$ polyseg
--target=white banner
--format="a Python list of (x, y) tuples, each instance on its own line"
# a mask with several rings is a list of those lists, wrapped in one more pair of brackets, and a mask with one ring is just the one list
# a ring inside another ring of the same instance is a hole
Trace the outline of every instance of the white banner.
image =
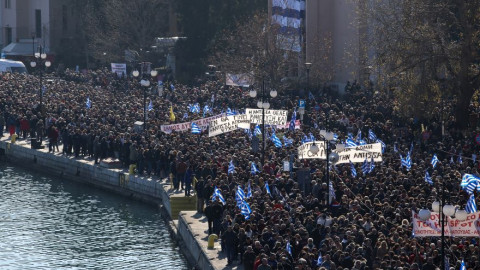
[[(288, 129), (290, 124), (290, 122), (288, 122), (284, 125), (278, 125), (275, 127), (279, 130), (284, 129)], [(296, 120), (295, 123), (295, 129), (300, 129), (301, 127), (301, 125), (300, 120)]]
[[(286, 122), (287, 124), (287, 115), (288, 111), (286, 110), (270, 110), (266, 109), (265, 112), (265, 123), (263, 124), (272, 125), (285, 125)], [(258, 124), (262, 124), (262, 109), (250, 109), (246, 108), (246, 114), (251, 123)]]
[(253, 84), (253, 75), (248, 73), (238, 74), (234, 74), (226, 73), (226, 85), (237, 86), (248, 86)]
[(325, 145), (324, 141), (315, 141), (315, 144), (318, 146), (319, 150), (317, 154), (313, 154), (310, 150), (310, 149), (313, 144), (313, 142), (309, 142), (305, 143), (298, 147), (298, 155), (299, 159), (326, 159), (326, 156)]
[[(447, 217), (447, 220), (444, 229), (445, 236), (452, 237), (480, 237), (480, 212), (476, 212), (468, 215), (466, 221), (461, 221)], [(413, 231), (415, 237), (429, 237), (433, 236), (440, 237), (441, 235), (441, 229), (439, 213), (432, 212), (430, 219), (426, 221), (419, 220), (418, 214), (412, 211)]]
[(187, 131), (191, 129), (191, 123), (193, 122), (197, 124), (199, 128), (203, 130), (207, 128), (209, 123), (213, 120), (225, 116), (225, 114), (221, 114), (219, 115), (218, 115), (206, 118), (199, 119), (191, 122), (186, 122), (177, 124), (165, 125), (161, 125), (161, 131), (168, 134), (172, 132), (173, 131), (178, 131), (182, 132)]
[(363, 163), (366, 158), (369, 163), (373, 157), (374, 162), (382, 162), (382, 151), (380, 143), (375, 143), (373, 144), (361, 145), (356, 147), (350, 148), (346, 148), (339, 152), (335, 151), (339, 154), (339, 161), (335, 164), (342, 164), (351, 162), (354, 163)]
[(209, 124), (209, 137), (216, 136), (225, 133), (233, 131), (239, 128), (250, 128), (250, 123), (247, 117), (247, 115), (243, 114), (239, 115), (234, 115), (223, 117), (216, 119), (212, 120)]
[(126, 68), (126, 64), (124, 63), (111, 63), (111, 67), (112, 73), (116, 73), (118, 77), (126, 76), (127, 69)]

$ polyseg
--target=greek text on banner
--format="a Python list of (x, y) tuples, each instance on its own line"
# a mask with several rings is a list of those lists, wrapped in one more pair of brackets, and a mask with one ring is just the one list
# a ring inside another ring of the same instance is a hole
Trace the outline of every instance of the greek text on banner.
[(341, 151), (336, 151), (339, 155), (339, 161), (335, 164), (342, 164), (351, 162), (354, 163), (363, 163), (367, 159), (369, 163), (373, 157), (374, 162), (382, 162), (382, 158), (381, 143), (375, 143), (373, 144), (368, 144), (350, 148), (346, 148)]
[[(445, 236), (456, 237), (480, 237), (480, 212), (476, 212), (468, 215), (466, 221), (462, 221), (448, 217), (446, 223), (444, 227)], [(433, 236), (440, 237), (441, 235), (441, 229), (439, 213), (432, 212), (430, 219), (426, 221), (422, 221), (418, 216), (418, 214), (413, 211), (412, 212), (413, 230), (415, 237), (429, 237)]]
[(239, 115), (233, 115), (219, 118), (214, 120), (209, 123), (209, 137), (216, 136), (225, 133), (233, 131), (239, 128), (250, 128), (250, 123), (247, 117), (247, 115), (243, 114)]
[[(270, 110), (266, 109), (265, 111), (264, 109), (265, 115), (265, 121), (264, 123), (268, 125), (285, 125), (286, 122), (287, 124), (287, 117), (288, 111), (286, 110)], [(263, 117), (262, 113), (262, 109), (251, 109), (247, 108), (246, 110), (246, 114), (251, 123), (258, 124), (262, 124), (262, 119)]]

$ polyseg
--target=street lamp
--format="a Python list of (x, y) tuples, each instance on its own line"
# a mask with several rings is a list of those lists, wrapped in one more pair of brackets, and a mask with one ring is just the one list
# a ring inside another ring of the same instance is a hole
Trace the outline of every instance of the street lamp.
[[(265, 148), (266, 144), (265, 139), (265, 109), (269, 109), (270, 108), (270, 104), (265, 94), (265, 82), (263, 79), (262, 84), (262, 90), (260, 99), (257, 102), (257, 107), (262, 109), (262, 166), (264, 165), (265, 159)], [(276, 90), (272, 89), (269, 94), (271, 98), (273, 98), (277, 97), (278, 93)], [(254, 98), (257, 96), (257, 92), (255, 89), (251, 89), (249, 93), (250, 97)]]
[[(146, 79), (144, 75), (143, 77), (140, 81), (140, 84), (143, 88), (144, 97), (143, 106), (144, 110), (143, 117), (144, 115), (143, 127), (145, 133), (147, 129), (146, 122), (147, 124), (147, 114), (146, 95), (146, 91), (147, 89), (150, 85), (150, 80)], [(153, 78), (155, 78), (158, 74), (159, 73), (155, 70), (151, 70), (150, 75)], [(140, 74), (138, 70), (134, 70), (132, 73), (132, 75), (137, 79)]]
[[(41, 67), (45, 66), (45, 70), (51, 66), (51, 62), (47, 59), (47, 55), (45, 52), (44, 47), (43, 49), (40, 45), (38, 51), (34, 53), (34, 58), (30, 63), (31, 68), (39, 67), (40, 77), (40, 85), (39, 96), (40, 102), (39, 106), (40, 116), (42, 120), (43, 118), (43, 86), (42, 82), (43, 76), (43, 70)], [(40, 134), (40, 143), (42, 140), (43, 134)]]
[[(331, 152), (330, 143), (332, 143), (334, 138), (334, 134), (332, 132), (328, 132), (324, 130), (320, 130), (320, 134), (322, 137), (324, 141), (326, 156), (326, 178), (328, 187), (327, 198), (327, 206), (329, 209), (330, 201), (330, 177), (329, 172), (330, 168), (330, 163), (334, 164), (339, 161), (339, 156), (337, 152)], [(320, 148), (314, 142), (311, 146), (310, 148), (310, 152), (315, 155), (320, 151)], [(345, 145), (343, 144), (338, 144), (334, 147), (337, 151), (341, 151), (345, 149)]]
[[(445, 253), (445, 222), (446, 216), (453, 217), (460, 221), (463, 221), (467, 219), (467, 212), (464, 210), (457, 210), (455, 206), (449, 204), (445, 204), (445, 179), (442, 179), (442, 193), (441, 202), (435, 201), (432, 204), (432, 211), (440, 214), (441, 238), (441, 243), (442, 269), (445, 269), (445, 260), (446, 258)], [(421, 209), (418, 214), (419, 218), (423, 221), (429, 220), (431, 216), (431, 212), (426, 209)]]
[(307, 81), (307, 91), (309, 91), (309, 75), (310, 69), (312, 65), (312, 63), (308, 62), (306, 62), (305, 65), (306, 69)]

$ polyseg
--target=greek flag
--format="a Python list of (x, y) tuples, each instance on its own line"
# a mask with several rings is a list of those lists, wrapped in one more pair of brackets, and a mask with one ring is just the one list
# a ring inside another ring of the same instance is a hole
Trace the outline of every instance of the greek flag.
[(234, 111), (229, 108), (227, 108), (227, 113), (226, 111), (227, 116), (231, 116), (236, 114), (235, 111)]
[(369, 170), (370, 172), (370, 167), (368, 163), (367, 159), (365, 159), (363, 164), (362, 165), (362, 172), (364, 175), (368, 174)]
[(394, 149), (393, 149), (396, 154), (398, 152), (397, 145), (398, 144), (394, 143)]
[(235, 167), (232, 160), (231, 160), (228, 167), (228, 174), (233, 174), (235, 170)]
[(265, 182), (265, 189), (268, 195), (269, 194), (271, 196), (270, 188), (269, 187), (268, 182)]
[(377, 140), (377, 137), (374, 132), (373, 132), (370, 128), (368, 132), (369, 136), (369, 140), (372, 141), (372, 142)]
[(474, 164), (476, 161), (477, 154), (476, 156), (476, 154), (472, 154), (472, 159)]
[(188, 114), (189, 113), (185, 112), (182, 118), (183, 119), (187, 119), (188, 118)]
[(248, 185), (247, 195), (247, 199), (248, 198), (252, 197), (252, 192), (250, 182)]
[(286, 250), (291, 256), (292, 254), (291, 246), (289, 241), (287, 241), (286, 248)]
[(429, 171), (426, 171), (424, 179), (425, 179), (425, 183), (426, 182), (431, 185), (432, 185), (434, 184), (432, 179), (428, 172)]
[(333, 141), (337, 141), (338, 139), (338, 134), (334, 133), (333, 134)]
[(274, 134), (276, 133), (272, 133), (271, 139), (276, 147), (279, 148), (283, 147), (282, 146), (282, 143), (280, 139)]
[(431, 161), (431, 166), (432, 164), (433, 168), (435, 168), (437, 164), (439, 161), (439, 160), (436, 154), (434, 154)]
[(289, 126), (289, 130), (292, 131), (296, 130), (295, 129), (296, 115), (296, 108), (295, 108), (293, 113), (292, 116)]
[(201, 132), (201, 130), (195, 122), (192, 122), (191, 125), (192, 134), (200, 134)]
[(451, 156), (450, 163), (450, 164), (454, 164), (453, 156)]
[(86, 108), (89, 109), (90, 109), (92, 104), (89, 98), (90, 97), (87, 97), (86, 104)]
[(240, 188), (240, 186), (237, 187), (236, 198), (237, 206), (240, 208), (245, 199), (245, 195), (244, 191)]
[(367, 143), (365, 140), (361, 139), (357, 141), (357, 144), (360, 145), (366, 145)]
[(241, 214), (244, 215), (244, 216), (247, 221), (250, 217), (250, 215), (252, 211), (250, 207), (246, 201), (245, 200), (241, 206)]
[(302, 21), (305, 16), (305, 0), (273, 0), (272, 2), (271, 19), (273, 24), (279, 25), (279, 31), (276, 39), (279, 43), (278, 45), (280, 49), (297, 52), (301, 52), (302, 49), (300, 40), (301, 38), (301, 30)]
[(407, 167), (406, 168), (408, 172), (410, 170), (412, 165), (411, 162), (410, 152), (409, 152), (404, 160), (404, 157), (403, 159), (401, 154), (400, 156), (401, 162), (401, 166)]
[(200, 113), (200, 105), (197, 103), (196, 102), (193, 106), (192, 111), (192, 113)]
[(347, 148), (356, 147), (358, 146), (353, 139), (349, 138), (347, 138), (347, 140), (345, 142)]
[(250, 140), (252, 137), (252, 133), (249, 127), (248, 129), (244, 129), (245, 132), (249, 138)]
[(251, 174), (254, 175), (259, 172), (260, 172), (256, 166), (254, 162), (252, 162), (251, 165)]
[(171, 91), (175, 91), (175, 86), (172, 84), (170, 84), (170, 87)]
[(351, 176), (355, 178), (357, 177), (357, 173), (354, 165), (350, 160), (351, 175)]
[(212, 198), (212, 201), (214, 201), (218, 198), (222, 203), (224, 206), (226, 203), (226, 202), (221, 193), (219, 189), (215, 186), (214, 191)]
[(321, 252), (319, 252), (319, 255), (317, 259), (317, 264), (315, 265), (320, 266), (321, 266), (323, 262), (323, 260)]
[(474, 194), (471, 194), (469, 200), (467, 202), (465, 210), (468, 212), (466, 213), (473, 213), (477, 212), (477, 208), (475, 200)]
[(284, 146), (287, 147), (293, 144), (293, 139), (288, 139), (287, 137), (283, 136)]
[(350, 139), (354, 140), (353, 139), (353, 134), (349, 132), (347, 134), (347, 138)]
[(254, 135), (257, 136), (262, 134), (261, 130), (259, 125), (256, 125), (254, 131)]
[(336, 199), (336, 196), (335, 191), (333, 187), (333, 185), (334, 184), (330, 183), (329, 188), (329, 192), (330, 198)]
[(375, 167), (374, 160), (372, 156), (370, 164), (369, 171), (368, 173), (372, 173)]
[(381, 140), (380, 139), (376, 139), (376, 142), (381, 144), (382, 152), (383, 153), (384, 153), (386, 148), (386, 144)]
[(311, 100), (315, 100), (315, 98), (313, 94), (312, 95), (311, 91), (309, 91), (309, 96), (307, 97)]
[(461, 164), (463, 163), (462, 156), (462, 154), (461, 151), (458, 157), (458, 163)]
[(312, 143), (313, 142), (316, 140), (313, 134), (311, 133), (309, 133), (309, 139)]
[(460, 268), (460, 270), (467, 270), (464, 260), (462, 260)]
[(211, 112), (211, 108), (207, 105), (205, 105), (203, 109), (204, 116), (206, 113), (210, 113)]
[(460, 185), (464, 191), (471, 195), (476, 188), (479, 193), (480, 191), (480, 178), (474, 175), (470, 174), (464, 174)]
[(150, 100), (147, 110), (150, 111), (154, 110), (153, 109), (153, 105), (151, 100)]

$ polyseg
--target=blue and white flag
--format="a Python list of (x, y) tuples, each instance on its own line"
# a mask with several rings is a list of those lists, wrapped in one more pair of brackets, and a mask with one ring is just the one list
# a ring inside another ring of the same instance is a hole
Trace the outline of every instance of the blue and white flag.
[(352, 140), (354, 139), (348, 138), (347, 139), (345, 142), (347, 148), (356, 147), (358, 146), (357, 143), (354, 143), (356, 142)]
[(192, 111), (192, 113), (200, 113), (200, 107), (199, 103), (195, 103), (193, 106)]
[(246, 129), (244, 129), (245, 132), (249, 138), (250, 140), (252, 137), (252, 133), (250, 128)]
[(194, 134), (200, 134), (201, 132), (201, 130), (195, 122), (192, 122), (191, 125), (191, 131), (192, 129), (191, 133)]
[(318, 256), (316, 265), (319, 266), (321, 266), (323, 264), (323, 260), (321, 252), (319, 252), (319, 256)]
[(462, 260), (460, 268), (460, 270), (467, 270), (464, 260)]
[(175, 91), (175, 86), (172, 84), (170, 84), (170, 89), (171, 91)]
[(293, 139), (290, 139), (284, 136), (283, 135), (284, 146), (287, 147), (291, 145), (293, 145)]
[(397, 143), (394, 143), (394, 149), (393, 149), (396, 154), (398, 151), (397, 147)]
[(369, 129), (368, 133), (369, 139), (372, 143), (373, 142), (377, 140), (377, 137), (374, 132), (370, 129)]
[(431, 161), (431, 166), (432, 164), (433, 168), (435, 168), (437, 164), (439, 161), (439, 160), (436, 154), (434, 154)]
[(287, 241), (286, 248), (286, 250), (291, 256), (292, 254), (291, 246), (289, 241)]
[(329, 195), (331, 199), (336, 199), (336, 196), (335, 191), (333, 187), (333, 185), (330, 181), (329, 186)]
[(477, 212), (477, 208), (475, 200), (474, 194), (471, 194), (470, 197), (467, 202), (465, 209), (467, 213), (473, 213)]
[(279, 26), (277, 33), (276, 39), (278, 43), (278, 48), (289, 51), (300, 52), (302, 51), (301, 40), (301, 30), (302, 22), (305, 17), (305, 0), (273, 0), (271, 7), (271, 23)]
[(402, 155), (400, 155), (401, 162), (401, 166), (404, 166), (407, 170), (408, 172), (411, 169), (412, 163), (410, 155), (410, 152), (409, 152), (404, 160), (402, 157)]
[(331, 140), (336, 141), (337, 141), (339, 136), (337, 135), (339, 134), (333, 133), (333, 139)]
[(188, 118), (188, 114), (189, 113), (185, 112), (182, 118), (183, 119), (187, 119)]
[(235, 167), (233, 163), (233, 161), (232, 159), (229, 163), (228, 170), (228, 174), (233, 174), (235, 170)]
[(244, 191), (239, 187), (241, 186), (238, 186), (237, 189), (235, 197), (236, 197), (237, 207), (241, 207), (245, 199), (245, 195)]
[(361, 140), (362, 140), (362, 132), (359, 128), (357, 134), (356, 139), (357, 142)]
[(152, 111), (153, 110), (153, 106), (152, 101), (151, 99), (147, 108), (148, 111)]
[(364, 175), (368, 174), (368, 173), (370, 169), (369, 163), (368, 163), (367, 159), (365, 159), (363, 164), (362, 165), (362, 172)]
[(226, 114), (227, 114), (227, 116), (237, 115), (235, 114), (237, 113), (233, 110), (231, 110), (228, 106)]
[(295, 108), (293, 113), (292, 116), (289, 126), (289, 131), (293, 131), (295, 130), (296, 114), (296, 108)]
[(472, 194), (475, 189), (479, 192), (480, 192), (480, 178), (474, 175), (470, 174), (464, 174), (460, 185), (464, 191), (465, 191), (469, 194)]
[(375, 167), (373, 156), (372, 156), (369, 169), (368, 173), (372, 173)]
[(380, 139), (376, 139), (376, 142), (381, 144), (382, 153), (384, 153), (386, 148), (386, 144), (381, 140)]
[(269, 187), (268, 182), (265, 182), (265, 187), (266, 193), (270, 195), (271, 196), (270, 188)]
[(365, 140), (361, 139), (357, 141), (357, 144), (360, 145), (366, 145), (367, 143)]
[(250, 215), (252, 211), (249, 205), (245, 200), (241, 206), (241, 214), (244, 215), (244, 216), (247, 221), (250, 217)]
[(308, 96), (309, 100), (315, 100), (315, 98), (313, 94), (312, 95), (311, 91), (309, 91), (309, 95)]
[(461, 151), (458, 157), (458, 163), (461, 164), (463, 163), (462, 157), (462, 153)]
[(450, 163), (450, 164), (454, 164), (453, 156), (451, 156)]
[(256, 125), (254, 129), (254, 135), (257, 136), (262, 134), (261, 130), (259, 125)]
[(247, 193), (247, 198), (253, 197), (252, 196), (252, 192), (250, 183), (249, 181)]
[(350, 160), (351, 175), (351, 176), (355, 178), (357, 177), (357, 173), (354, 165)]
[(211, 112), (211, 109), (208, 104), (206, 104), (203, 109), (203, 113), (204, 115)]
[(428, 172), (429, 171), (426, 171), (424, 179), (425, 179), (425, 183), (426, 182), (431, 185), (432, 185), (434, 184), (432, 179)]
[(278, 148), (282, 148), (282, 143), (279, 138), (274, 134), (276, 133), (272, 133), (271, 138), (271, 139), (276, 147)]
[(254, 175), (259, 172), (260, 172), (254, 162), (252, 162), (251, 165), (251, 174)]
[(226, 203), (226, 202), (221, 193), (219, 189), (215, 186), (213, 195), (212, 196), (212, 201), (214, 201), (218, 198), (223, 205), (227, 204)]
[(312, 142), (316, 141), (316, 140), (313, 134), (311, 133), (309, 133), (309, 141)]
[(472, 154), (472, 160), (474, 164), (476, 161), (477, 155), (476, 154)]
[(87, 97), (86, 104), (86, 108), (89, 109), (90, 109), (92, 104), (89, 98), (90, 97)]

